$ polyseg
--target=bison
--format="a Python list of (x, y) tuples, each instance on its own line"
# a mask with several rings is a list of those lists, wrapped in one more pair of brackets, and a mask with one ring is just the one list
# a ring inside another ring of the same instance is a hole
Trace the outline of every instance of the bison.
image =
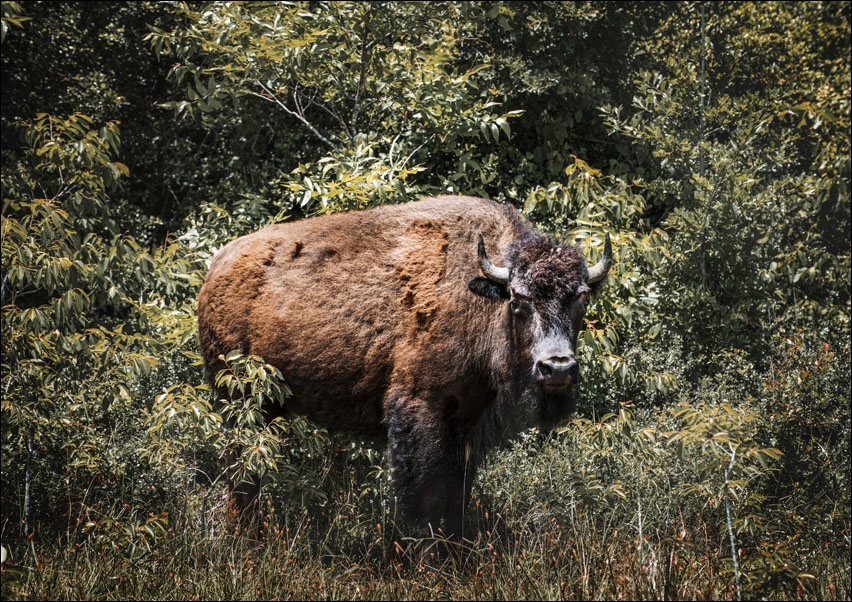
[[(479, 198), (445, 195), (414, 202), (273, 225), (230, 242), (214, 256), (198, 301), (199, 336), (208, 375), (223, 367), (221, 356), (235, 349), (260, 356), (280, 370), (293, 392), (286, 411), (307, 416), (330, 429), (342, 429), (385, 436), (393, 483), (403, 510), (423, 537), (441, 529), (446, 536), (461, 536), (462, 517), (475, 471), (487, 450), (510, 435), (531, 426), (553, 427), (572, 412), (572, 386), (578, 382), (576, 342), (592, 292), (605, 278), (613, 260), (609, 235), (600, 262), (588, 269), (578, 247), (540, 235), (514, 208)], [(233, 490), (234, 503), (243, 509), (257, 490)], [(286, 410), (269, 403), (269, 418)]]

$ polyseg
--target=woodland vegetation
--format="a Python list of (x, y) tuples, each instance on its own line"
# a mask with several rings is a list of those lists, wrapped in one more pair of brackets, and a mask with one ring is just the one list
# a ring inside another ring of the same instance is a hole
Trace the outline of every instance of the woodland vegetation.
[[(850, 586), (850, 222), (850, 2), (603, 2), (2, 2), (2, 497), (3, 599), (471, 598), (760, 599), (849, 600)], [(478, 478), (466, 521), (466, 562), (428, 569), (418, 562), (395, 511), (380, 444), (328, 433), (299, 417), (269, 432), (257, 413), (263, 396), (283, 397), (286, 383), (259, 358), (230, 355), (229, 383), (245, 393), (229, 410), (236, 426), (226, 427), (217, 413), (199, 359), (194, 303), (212, 254), (229, 240), (273, 222), (407, 201), (440, 192), (479, 195), (516, 205), (541, 229), (577, 242), (596, 261), (606, 232), (612, 233), (616, 262), (588, 315), (580, 352), (583, 375), (576, 418), (552, 434), (532, 430), (495, 453)], [(221, 453), (233, 441), (245, 444), (244, 468), (266, 476), (268, 536), (261, 545), (227, 533)]]

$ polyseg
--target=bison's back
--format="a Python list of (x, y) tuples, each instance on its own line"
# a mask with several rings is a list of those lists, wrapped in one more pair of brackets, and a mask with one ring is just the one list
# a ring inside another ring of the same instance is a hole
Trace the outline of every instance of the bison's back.
[(382, 397), (404, 361), (408, 364), (419, 357), (445, 369), (453, 359), (446, 354), (463, 354), (458, 344), (448, 345), (445, 338), (465, 330), (482, 300), (468, 293), (466, 283), (477, 274), (476, 239), (481, 231), (498, 259), (522, 225), (516, 216), (490, 201), (465, 197), (440, 197), (411, 203), (274, 225), (229, 243), (215, 256), (199, 298), (199, 336), (209, 372), (222, 367), (216, 357), (235, 349), (260, 356), (280, 369), (294, 392), (293, 407), (331, 425), (370, 429), (382, 420)]

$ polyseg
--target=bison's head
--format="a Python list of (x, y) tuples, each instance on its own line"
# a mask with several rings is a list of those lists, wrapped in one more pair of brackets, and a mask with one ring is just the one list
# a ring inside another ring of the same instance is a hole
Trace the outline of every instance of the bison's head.
[(478, 248), (479, 266), (483, 276), (469, 281), (469, 287), (472, 292), (506, 304), (506, 329), (512, 355), (509, 359), (514, 377), (538, 422), (547, 425), (563, 420), (572, 409), (570, 389), (578, 381), (579, 371), (576, 355), (577, 336), (582, 327), (592, 291), (605, 279), (612, 261), (611, 241), (607, 234), (603, 258), (594, 266), (588, 269), (578, 247), (539, 237), (518, 241), (511, 246), (507, 254), (507, 266), (495, 266), (488, 258), (481, 234)]

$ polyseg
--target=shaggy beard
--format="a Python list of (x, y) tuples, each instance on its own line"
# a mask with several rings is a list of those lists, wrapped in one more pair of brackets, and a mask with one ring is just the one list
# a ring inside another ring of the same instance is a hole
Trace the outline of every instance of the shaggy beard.
[[(575, 404), (572, 392), (573, 387), (553, 391), (536, 384), (522, 392), (517, 399), (517, 404), (511, 413), (511, 419), (506, 421), (507, 430), (516, 434), (531, 427), (538, 427), (545, 431), (563, 425), (573, 413)], [(509, 411), (502, 414), (504, 419), (509, 416)]]
[(536, 398), (536, 423), (541, 428), (547, 430), (557, 427), (565, 423), (573, 412), (575, 405), (572, 386), (556, 391), (550, 390), (538, 385), (532, 393)]
[(469, 459), (476, 465), (484, 458), (488, 451), (505, 443), (531, 427), (538, 427), (544, 430), (550, 430), (565, 423), (574, 410), (574, 402), (571, 387), (558, 392), (546, 392), (540, 385), (534, 385), (515, 394), (499, 398), (496, 403), (492, 404), (465, 438), (466, 449), (472, 452)]

